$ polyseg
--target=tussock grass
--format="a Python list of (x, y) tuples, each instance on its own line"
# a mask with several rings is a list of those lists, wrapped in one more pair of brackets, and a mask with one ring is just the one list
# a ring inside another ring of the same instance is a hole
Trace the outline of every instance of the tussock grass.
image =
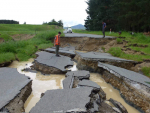
[(144, 67), (143, 66), (142, 71), (144, 74), (145, 75), (149, 77), (150, 77), (150, 67)]
[(0, 53), (0, 65), (2, 63), (9, 62), (15, 60), (15, 56), (14, 53), (9, 52), (7, 53)]
[(118, 57), (130, 60), (139, 61), (143, 61), (143, 59), (150, 59), (150, 55), (140, 55), (128, 54), (124, 53), (121, 49), (122, 48), (117, 47), (113, 47), (109, 49), (108, 53), (109, 53), (114, 56), (117, 57)]
[(123, 42), (122, 39), (118, 38), (116, 39), (118, 44)]
[(40, 44), (38, 47), (38, 49), (44, 49), (48, 48), (53, 47), (53, 44), (51, 43), (47, 43), (49, 44)]

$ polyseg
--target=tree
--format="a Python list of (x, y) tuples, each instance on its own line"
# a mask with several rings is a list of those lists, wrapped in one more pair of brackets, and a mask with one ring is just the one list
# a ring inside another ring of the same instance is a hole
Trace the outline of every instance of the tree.
[(85, 21), (85, 26), (87, 30), (100, 30), (102, 29), (102, 25), (101, 22), (104, 21), (107, 23), (107, 29), (105, 30), (109, 30), (110, 27), (113, 31), (123, 30), (132, 31), (149, 31), (150, 29), (150, 16), (149, 12), (150, 8), (150, 4), (149, 0), (143, 0), (145, 1), (139, 0), (89, 0), (86, 2), (88, 5), (88, 7), (86, 11), (88, 15), (86, 20)]
[(18, 21), (10, 20), (0, 20), (0, 24), (19, 24), (19, 22)]
[(63, 27), (63, 23), (62, 20), (59, 20), (58, 22), (58, 26), (59, 26)]
[(57, 21), (59, 22), (55, 21), (55, 19), (53, 19), (49, 22), (43, 22), (43, 25), (56, 25), (62, 27), (63, 27), (63, 23), (62, 20)]

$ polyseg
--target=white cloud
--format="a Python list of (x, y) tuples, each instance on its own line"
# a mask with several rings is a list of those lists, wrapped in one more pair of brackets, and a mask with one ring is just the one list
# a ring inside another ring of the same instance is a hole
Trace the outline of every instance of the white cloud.
[(58, 21), (58, 20), (62, 20), (64, 22), (64, 26), (70, 26), (78, 24), (84, 24), (84, 18), (85, 20), (87, 16), (86, 12), (87, 4), (84, 2), (87, 0), (0, 0), (0, 19), (11, 19), (19, 21), (21, 24), (25, 22), (28, 24), (42, 24), (42, 23), (47, 21), (48, 22), (52, 20), (53, 18)]

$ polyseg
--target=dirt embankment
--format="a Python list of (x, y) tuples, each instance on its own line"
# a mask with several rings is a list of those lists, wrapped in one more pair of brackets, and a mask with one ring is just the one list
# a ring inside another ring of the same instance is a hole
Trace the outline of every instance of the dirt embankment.
[(108, 38), (102, 38), (104, 39), (100, 38), (85, 38), (87, 37), (83, 38), (79, 37), (70, 38), (66, 37), (68, 38), (64, 37), (66, 38), (61, 38), (61, 46), (64, 47), (69, 45), (74, 46), (76, 50), (87, 51), (99, 51), (99, 49), (108, 43), (114, 40), (116, 39), (110, 38), (112, 39)]
[(0, 43), (4, 42), (4, 39), (2, 38), (0, 38)]
[[(119, 43), (118, 44), (115, 38), (109, 39), (111, 38), (91, 38), (83, 37), (85, 38), (75, 37), (71, 38), (67, 37), (63, 37), (62, 39), (61, 37), (61, 47), (65, 47), (69, 45), (74, 46), (76, 50), (84, 51), (91, 52), (89, 51), (100, 52), (107, 52), (110, 48), (115, 47), (119, 47), (123, 49), (121, 50), (127, 54), (140, 55), (146, 55), (145, 53), (138, 51), (133, 50), (130, 48), (128, 47), (131, 45), (128, 45), (128, 41), (123, 40), (123, 42)], [(145, 61), (138, 64), (130, 69), (130, 70), (138, 72), (141, 71), (142, 67), (148, 67), (150, 66), (150, 62)], [(139, 46), (143, 48), (148, 46), (144, 45), (140, 45), (134, 44), (131, 46), (139, 47)]]

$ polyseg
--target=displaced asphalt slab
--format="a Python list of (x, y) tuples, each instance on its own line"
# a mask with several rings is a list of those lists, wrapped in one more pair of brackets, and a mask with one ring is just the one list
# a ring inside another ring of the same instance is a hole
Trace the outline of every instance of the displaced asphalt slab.
[(124, 61), (131, 62), (135, 62), (135, 61), (123, 59), (111, 56), (111, 55), (107, 53), (103, 53), (91, 52), (85, 53), (79, 52), (75, 52), (82, 57), (82, 58), (95, 60), (100, 61), (117, 61), (115, 62)]
[(18, 69), (12, 68), (0, 68), (0, 109), (2, 108), (7, 104), (19, 94), (21, 90), (22, 89), (31, 81), (28, 77), (24, 75), (19, 73), (17, 70)]
[(39, 56), (34, 60), (37, 61), (39, 63), (47, 66), (56, 68), (62, 71), (68, 71), (64, 68), (67, 66), (73, 66), (74, 62), (73, 64), (73, 61), (71, 61), (71, 58), (64, 56), (60, 55), (60, 57), (56, 57), (56, 55), (54, 54), (42, 51), (42, 52), (35, 53)]
[(31, 109), (30, 113), (53, 113), (62, 112), (64, 113), (69, 110), (77, 109), (81, 109), (82, 111), (86, 111), (86, 107), (85, 107), (90, 101), (90, 97), (89, 97), (91, 93), (93, 88), (85, 87), (87, 88), (81, 88), (67, 89), (51, 90), (47, 91), (45, 94), (37, 104)]
[(71, 89), (73, 85), (74, 77), (72, 75), (67, 77), (63, 80), (63, 89)]
[(100, 86), (98, 84), (92, 81), (88, 80), (83, 80), (79, 82), (78, 85), (79, 86), (83, 86), (81, 87), (85, 86), (83, 87), (89, 87), (98, 88), (99, 90)]
[(71, 76), (78, 77), (80, 79), (89, 79), (90, 75), (89, 71), (80, 70), (78, 71), (71, 71), (66, 73), (66, 76)]
[(98, 67), (100, 67), (110, 72), (111, 73), (116, 75), (117, 76), (121, 76), (127, 78), (131, 80), (145, 85), (149, 87), (150, 87), (150, 84), (146, 83), (147, 82), (149, 82), (150, 83), (150, 78), (147, 77), (141, 74), (137, 73), (133, 71), (132, 71), (122, 68), (107, 64), (106, 64), (99, 62), (98, 65)]

